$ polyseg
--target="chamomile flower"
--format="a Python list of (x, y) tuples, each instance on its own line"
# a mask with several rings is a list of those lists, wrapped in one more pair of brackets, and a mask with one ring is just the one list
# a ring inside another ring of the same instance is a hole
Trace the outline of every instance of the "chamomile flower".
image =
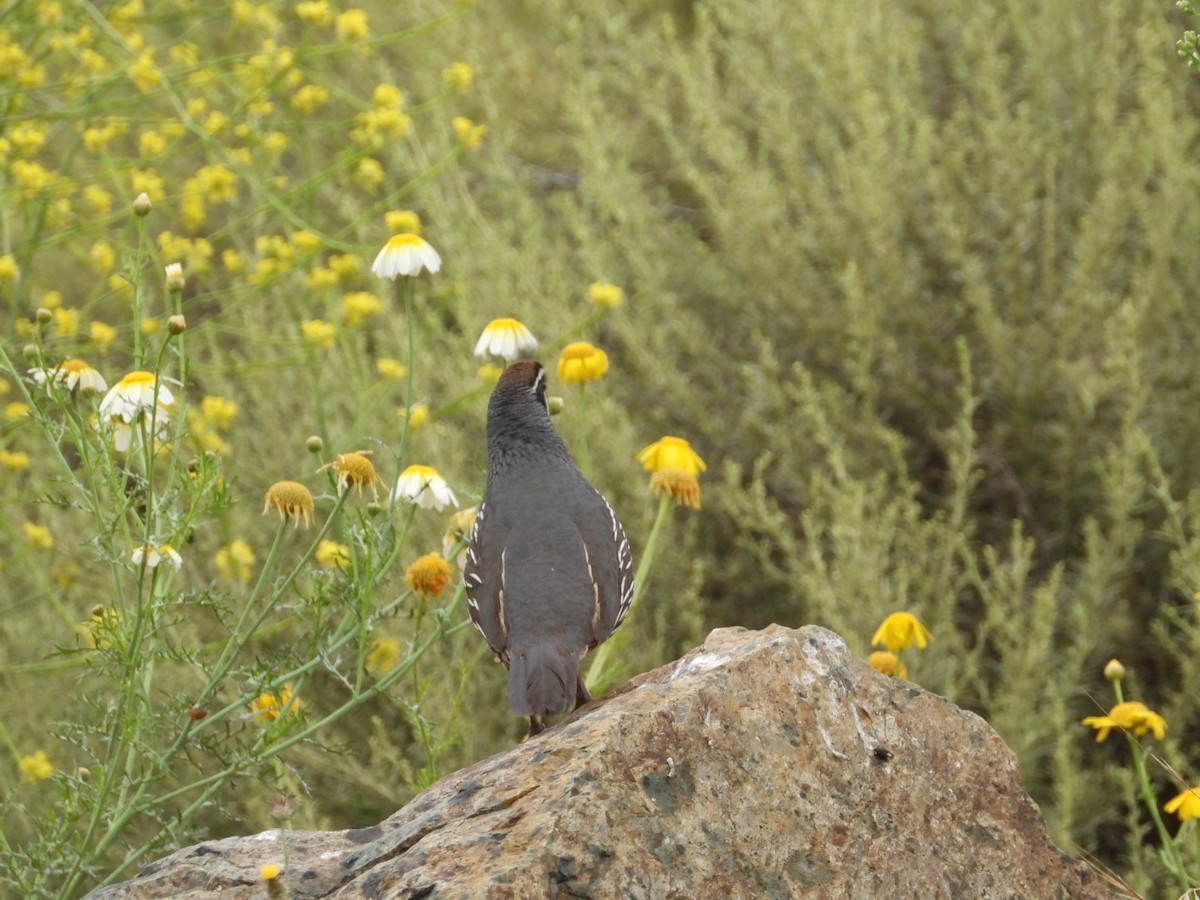
[(157, 568), (160, 563), (165, 562), (178, 571), (182, 565), (182, 558), (176, 550), (167, 544), (159, 545), (148, 543), (135, 549), (131, 555), (131, 560), (134, 565), (139, 567), (143, 565), (147, 568), (152, 569)]
[(72, 392), (77, 391), (82, 394), (101, 392), (107, 390), (107, 383), (97, 370), (81, 359), (70, 359), (63, 362), (53, 369), (32, 369), (29, 373), (35, 382), (44, 385), (58, 385)]
[(392, 235), (377, 256), (372, 266), (373, 273), (383, 279), (395, 279), (400, 276), (418, 276), (424, 268), (433, 273), (438, 272), (441, 266), (441, 257), (431, 245), (418, 235), (410, 233)]
[(363, 450), (338, 455), (335, 460), (321, 467), (318, 471), (323, 471), (330, 468), (334, 470), (339, 495), (352, 487), (357, 488), (361, 496), (364, 487), (369, 487), (374, 498), (378, 497), (377, 487), (383, 483), (369, 458), (371, 451)]
[(608, 370), (608, 357), (605, 351), (586, 342), (569, 343), (562, 351), (557, 364), (559, 379), (565, 384), (580, 384), (601, 378)]
[(474, 354), (479, 357), (496, 356), (510, 362), (518, 358), (531, 355), (537, 349), (538, 343), (535, 337), (524, 324), (514, 318), (500, 318), (492, 321), (485, 327), (475, 347)]
[(99, 411), (101, 422), (111, 430), (115, 448), (120, 452), (126, 452), (130, 445), (133, 426), (140, 425), (157, 440), (164, 440), (170, 433), (170, 409), (174, 402), (173, 394), (152, 372), (136, 371), (125, 376), (107, 394), (100, 404)]
[(410, 465), (400, 475), (394, 491), (394, 499), (414, 503), (422, 508), (440, 510), (449, 505), (458, 507), (457, 499), (445, 480), (433, 467), (422, 465)]
[(312, 524), (315, 508), (313, 496), (306, 486), (294, 481), (281, 481), (272, 485), (266, 493), (263, 514), (267, 514), (272, 508), (276, 509), (285, 522), (290, 518), (297, 528), (302, 520), (307, 526)]

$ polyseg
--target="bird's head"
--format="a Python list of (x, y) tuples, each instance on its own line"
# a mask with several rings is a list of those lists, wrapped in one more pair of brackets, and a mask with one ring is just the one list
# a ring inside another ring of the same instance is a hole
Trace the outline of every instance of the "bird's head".
[(488, 409), (488, 423), (489, 455), (494, 465), (503, 459), (522, 457), (570, 458), (550, 418), (546, 388), (547, 375), (543, 366), (535, 360), (525, 359), (513, 363), (503, 372), (490, 398)]

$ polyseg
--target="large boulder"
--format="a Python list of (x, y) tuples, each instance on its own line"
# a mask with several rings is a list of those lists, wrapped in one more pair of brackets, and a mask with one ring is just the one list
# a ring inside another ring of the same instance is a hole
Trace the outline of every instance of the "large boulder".
[(197, 844), (152, 864), (131, 881), (102, 890), (96, 898), (264, 897), (260, 866), (283, 861), (281, 840), (289, 843), (289, 869), (280, 879), (294, 898), (790, 898), (1095, 898), (1112, 896), (1091, 868), (1062, 854), (1052, 843), (1036, 806), (1020, 786), (1014, 756), (984, 720), (907, 681), (883, 677), (851, 654), (838, 636), (817, 626), (793, 630), (774, 625), (764, 630), (721, 629), (680, 660), (647, 673), (536, 738), (446, 777), (376, 827), (326, 833), (269, 833)]

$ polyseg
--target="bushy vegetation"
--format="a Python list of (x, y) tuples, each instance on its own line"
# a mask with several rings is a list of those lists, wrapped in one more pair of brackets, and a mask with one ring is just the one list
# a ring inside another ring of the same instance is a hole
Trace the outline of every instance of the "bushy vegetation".
[[(107, 9), (41, 0), (15, 6), (0, 27), (3, 156), (0, 273), (4, 301), (3, 598), (4, 842), (21, 890), (78, 892), (177, 842), (271, 826), (345, 827), (379, 819), (434, 778), (514, 741), (521, 726), (502, 710), (503, 676), (469, 628), (453, 582), (438, 597), (405, 585), (410, 562), (461, 546), (442, 514), (337, 486), (339, 455), (365, 449), (388, 490), (407, 464), (435, 465), (468, 507), (484, 485), (483, 405), (494, 373), (470, 352), (489, 320), (514, 315), (538, 336), (548, 365), (567, 341), (587, 340), (608, 351), (608, 374), (587, 386), (564, 385), (560, 429), (620, 513), (638, 556), (665, 509), (651, 576), (600, 681), (661, 664), (717, 625), (825, 624), (862, 652), (888, 612), (910, 610), (933, 632), (932, 644), (909, 662), (913, 679), (986, 717), (1011, 745), (1061, 847), (1092, 857), (1150, 896), (1184, 888), (1119, 734), (1099, 744), (1079, 720), (1110, 709), (1105, 660), (1124, 662), (1123, 696), (1158, 711), (1167, 731), (1136, 736), (1156, 806), (1198, 782), (1200, 517), (1200, 386), (1195, 76), (1177, 60), (1172, 10), (1140, 2), (651, 3), (420, 5), (136, 0)], [(149, 369), (173, 395), (168, 432), (118, 453), (93, 396), (36, 382), (82, 357), (113, 385), (127, 372)], [(648, 494), (636, 451), (665, 433), (687, 437), (707, 463), (702, 511), (668, 509)], [(389, 233), (419, 231), (443, 256), (443, 270), (391, 285), (368, 271)], [(311, 530), (259, 516), (268, 487), (299, 480), (317, 496)], [(620, 285), (625, 303), (612, 310), (588, 303), (589, 284)], [(147, 566), (145, 543), (177, 549), (183, 564)], [(1178, 861), (1200, 878), (1190, 820)], [(182, 290), (167, 285), (165, 266), (182, 263)], [(144, 190), (154, 208), (139, 218), (132, 200)]]

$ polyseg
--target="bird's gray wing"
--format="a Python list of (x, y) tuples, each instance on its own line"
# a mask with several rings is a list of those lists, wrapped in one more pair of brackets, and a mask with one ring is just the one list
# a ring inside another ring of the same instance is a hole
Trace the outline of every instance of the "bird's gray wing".
[(627, 613), (633, 596), (633, 561), (629, 544), (613, 509), (599, 492), (592, 488), (592, 494), (574, 512), (573, 516), (585, 549), (594, 602), (589, 647), (595, 647), (607, 639), (620, 625)]
[(508, 665), (509, 636), (504, 606), (504, 590), (505, 546), (509, 530), (507, 525), (489, 511), (488, 503), (484, 502), (480, 506), (470, 537), (464, 571), (464, 582), (469, 614), (472, 622), (504, 664)]

